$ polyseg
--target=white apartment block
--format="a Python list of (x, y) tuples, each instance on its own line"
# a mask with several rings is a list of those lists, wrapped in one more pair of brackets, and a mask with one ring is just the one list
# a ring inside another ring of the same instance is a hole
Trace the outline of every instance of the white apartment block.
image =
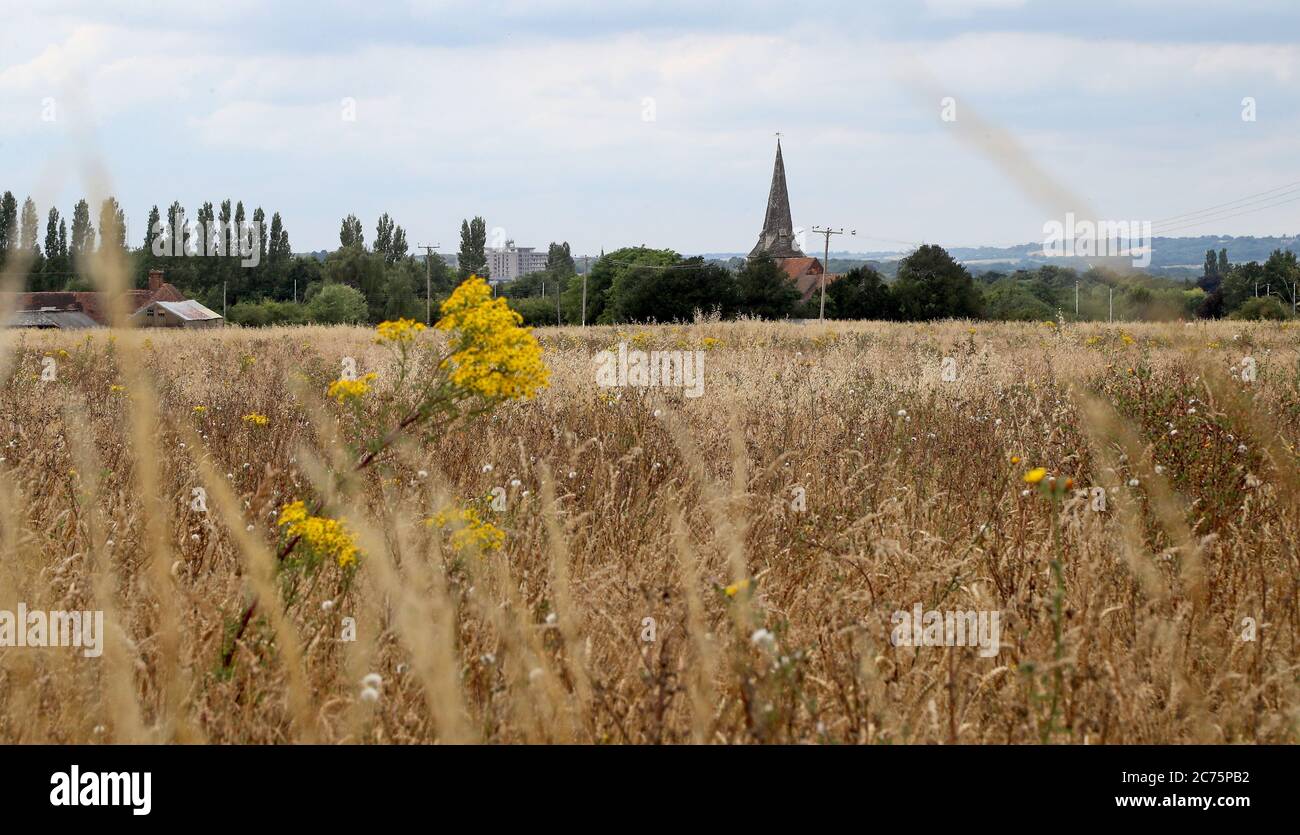
[(544, 270), (547, 263), (547, 252), (536, 252), (534, 247), (516, 247), (513, 241), (507, 241), (503, 248), (487, 248), (485, 252), (491, 283), (496, 284), (512, 280), (527, 274)]

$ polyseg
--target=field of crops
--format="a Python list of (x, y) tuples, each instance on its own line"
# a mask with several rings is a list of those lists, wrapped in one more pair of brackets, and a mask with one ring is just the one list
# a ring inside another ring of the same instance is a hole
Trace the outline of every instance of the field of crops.
[[(364, 328), (181, 331), (5, 332), (0, 361), (0, 609), (103, 611), (102, 655), (67, 647), (0, 646), (0, 742), (581, 742), (1042, 743), (1295, 742), (1298, 738), (1300, 330), (1281, 324), (790, 324), (702, 321), (680, 326), (538, 329), (550, 385), (529, 399), (508, 399), (490, 411), (463, 406), (399, 426), (447, 333), (431, 330), (386, 342)], [(625, 349), (699, 352), (703, 387), (598, 386), (594, 356)], [(997, 613), (998, 646), (899, 646), (895, 613), (923, 610)]]

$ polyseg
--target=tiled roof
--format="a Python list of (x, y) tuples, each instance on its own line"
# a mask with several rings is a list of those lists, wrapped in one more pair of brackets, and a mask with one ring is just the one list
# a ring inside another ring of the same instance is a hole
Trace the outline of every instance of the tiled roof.
[[(43, 291), (16, 294), (12, 307), (15, 312), (45, 311), (66, 312), (82, 312), (96, 325), (108, 324), (108, 300), (105, 293), (89, 291)], [(153, 301), (184, 302), (186, 297), (170, 283), (163, 283), (155, 293), (145, 289), (132, 289), (125, 292), (126, 311), (129, 316)]]
[[(807, 300), (820, 291), (822, 267), (819, 259), (805, 256), (780, 259), (778, 264), (794, 282), (801, 295), (802, 299)], [(826, 274), (826, 281), (828, 285), (841, 277), (836, 274)]]
[(135, 314), (140, 315), (146, 309), (156, 305), (170, 312), (186, 321), (201, 321), (219, 319), (223, 317), (194, 300), (183, 300), (178, 302), (155, 300)]
[(12, 314), (7, 324), (10, 327), (76, 329), (98, 327), (96, 323), (81, 311), (26, 311)]

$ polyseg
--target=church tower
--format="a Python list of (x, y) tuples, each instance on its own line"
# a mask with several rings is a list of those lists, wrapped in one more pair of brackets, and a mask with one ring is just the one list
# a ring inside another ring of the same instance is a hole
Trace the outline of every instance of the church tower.
[(803, 257), (804, 253), (798, 248), (794, 240), (790, 207), (780, 141), (778, 137), (773, 175), (765, 214), (764, 225), (757, 244), (748, 256), (752, 258), (765, 251), (775, 259)]

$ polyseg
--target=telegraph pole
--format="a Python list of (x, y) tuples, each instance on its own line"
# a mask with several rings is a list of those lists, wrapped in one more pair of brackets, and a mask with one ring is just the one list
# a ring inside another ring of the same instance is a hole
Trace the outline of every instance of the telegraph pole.
[(590, 268), (589, 264), (590, 256), (584, 256), (584, 267), (582, 289), (582, 303), (581, 326), (585, 327), (586, 294), (587, 286), (587, 278)]
[(431, 270), (433, 251), (441, 246), (439, 245), (417, 245), (417, 247), (426, 250), (426, 324), (431, 326)]
[(1109, 317), (1108, 321), (1113, 323), (1113, 287), (1109, 287)]
[[(821, 294), (819, 318), (819, 323), (824, 321), (826, 274), (828, 268), (829, 252), (829, 239), (832, 234), (845, 234), (845, 230), (841, 228), (837, 229), (823, 228), (814, 226), (812, 232), (824, 235), (824, 256), (822, 265), (821, 284)], [(848, 234), (856, 236), (856, 230), (849, 230)]]
[(1079, 314), (1079, 282), (1080, 281), (1076, 280), (1076, 316), (1077, 321)]

